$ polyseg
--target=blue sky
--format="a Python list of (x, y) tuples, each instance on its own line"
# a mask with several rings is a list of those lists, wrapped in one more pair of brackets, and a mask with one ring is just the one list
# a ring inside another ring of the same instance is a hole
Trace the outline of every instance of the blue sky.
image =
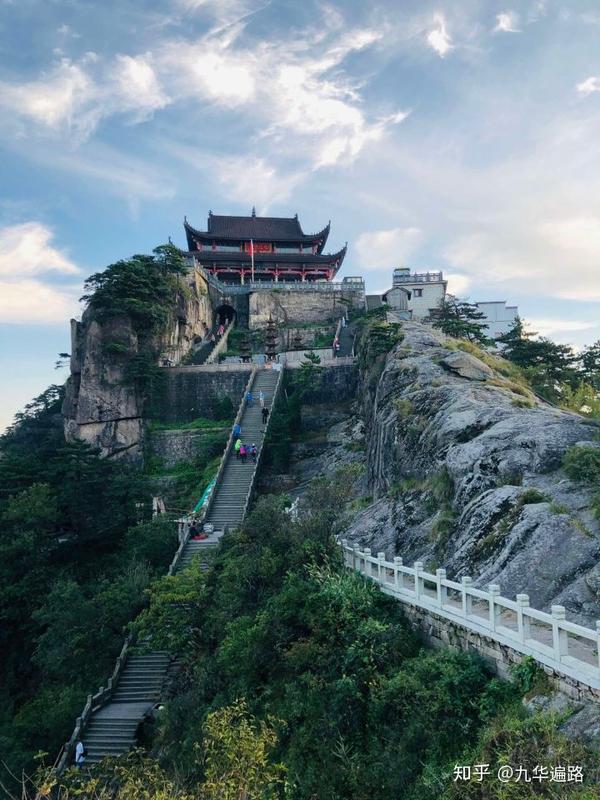
[(78, 300), (86, 276), (133, 252), (147, 252), (170, 236), (183, 247), (182, 216), (201, 229), (209, 209), (221, 213), (299, 214), (305, 231), (319, 230), (332, 218), (331, 250), (350, 242), (342, 274), (364, 274), (369, 291), (387, 288), (394, 266), (445, 270), (452, 291), (475, 300), (506, 299), (540, 332), (578, 346), (600, 339), (600, 9), (597, 2), (536, 0), (507, 3), (491, 0), (300, 3), (290, 0), (117, 0), (0, 0), (0, 368), (3, 379), (0, 428), (33, 396), (66, 375), (52, 368), (58, 351), (70, 351), (68, 317), (81, 313)]

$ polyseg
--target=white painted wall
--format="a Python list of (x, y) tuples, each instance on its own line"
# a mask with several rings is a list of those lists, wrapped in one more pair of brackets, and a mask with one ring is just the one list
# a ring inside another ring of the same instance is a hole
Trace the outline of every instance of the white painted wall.
[(511, 329), (518, 315), (518, 306), (507, 306), (506, 301), (486, 301), (484, 302), (476, 302), (475, 304), (481, 312), (485, 314), (486, 325), (490, 335), (493, 338), (497, 338), (504, 333)]

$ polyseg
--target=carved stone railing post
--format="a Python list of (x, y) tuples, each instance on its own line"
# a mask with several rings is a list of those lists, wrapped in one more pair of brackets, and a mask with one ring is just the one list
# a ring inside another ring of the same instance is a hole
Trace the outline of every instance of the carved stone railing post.
[(566, 620), (566, 611), (564, 606), (560, 605), (551, 605), (553, 639), (553, 646), (555, 659), (560, 663), (563, 656), (568, 655), (568, 636), (566, 631), (561, 628), (560, 622)]
[(371, 548), (364, 548), (363, 551), (365, 557), (364, 560), (364, 574), (369, 577), (372, 577), (372, 567), (371, 563), (368, 559), (371, 555)]
[(447, 574), (445, 569), (440, 568), (436, 570), (436, 586), (437, 604), (441, 607), (446, 604), (447, 595), (447, 591), (446, 587), (442, 583), (442, 581), (446, 580)]
[(394, 586), (397, 591), (401, 591), (404, 587), (404, 575), (399, 568), (403, 565), (403, 559), (400, 557), (394, 557)]
[(495, 632), (497, 625), (498, 609), (495, 600), (500, 594), (500, 586), (497, 584), (491, 584), (488, 586), (489, 600), (489, 621), (491, 630)]
[(530, 621), (528, 616), (523, 612), (529, 605), (529, 596), (526, 594), (516, 594), (517, 610), (517, 627), (519, 638), (523, 642), (530, 638)]
[(377, 579), (379, 583), (385, 584), (385, 569), (383, 565), (386, 559), (385, 552), (378, 552), (377, 559), (378, 557), (377, 572)]
[(423, 562), (419, 561), (414, 562), (413, 568), (414, 572), (414, 582), (415, 596), (418, 601), (421, 597), (422, 591), (421, 578), (421, 574), (423, 570)]
[(471, 612), (472, 608), (472, 598), (467, 591), (472, 587), (472, 578), (468, 576), (465, 576), (461, 578), (462, 589), (461, 593), (462, 597), (462, 612), (465, 617), (469, 616)]
[(361, 574), (362, 572), (361, 559), (359, 546), (355, 545), (353, 548), (353, 569), (358, 570)]

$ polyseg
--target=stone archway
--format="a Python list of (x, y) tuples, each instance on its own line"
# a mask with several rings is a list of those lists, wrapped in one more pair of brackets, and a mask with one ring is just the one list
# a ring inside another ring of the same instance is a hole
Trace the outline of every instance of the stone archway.
[(235, 319), (236, 315), (236, 311), (231, 305), (223, 303), (215, 309), (215, 320), (217, 325), (228, 325), (231, 321)]

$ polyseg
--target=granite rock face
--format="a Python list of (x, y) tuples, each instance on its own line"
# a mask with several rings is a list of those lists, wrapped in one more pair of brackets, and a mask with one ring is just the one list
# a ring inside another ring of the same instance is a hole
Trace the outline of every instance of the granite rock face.
[(364, 391), (359, 390), (366, 429), (365, 494), (373, 494), (374, 503), (358, 515), (345, 534), (348, 539), (389, 556), (401, 555), (407, 563), (422, 559), (429, 568), (444, 566), (453, 579), (469, 574), (479, 586), (498, 582), (505, 597), (528, 592), (532, 606), (546, 610), (553, 602), (567, 606), (569, 618), (589, 624), (600, 616), (600, 525), (590, 510), (591, 497), (587, 487), (569, 480), (561, 468), (563, 454), (570, 446), (581, 443), (598, 445), (599, 426), (579, 416), (545, 404), (512, 379), (502, 360), (484, 359), (453, 349), (454, 345), (427, 327), (410, 322), (403, 324), (404, 340), (389, 354), (378, 382), (363, 376)]
[[(127, 378), (127, 364), (139, 351), (138, 338), (128, 317), (116, 317), (100, 323), (89, 308), (84, 312), (81, 322), (71, 320), (71, 375), (67, 382), (63, 412), (65, 436), (68, 442), (80, 440), (98, 448), (103, 455), (138, 462), (142, 460), (144, 435), (144, 399)], [(172, 308), (169, 324), (156, 339), (155, 348), (161, 360), (167, 359), (173, 364), (177, 364), (212, 326), (213, 318), (212, 306), (206, 288), (193, 272), (188, 278), (186, 290), (179, 293)]]

